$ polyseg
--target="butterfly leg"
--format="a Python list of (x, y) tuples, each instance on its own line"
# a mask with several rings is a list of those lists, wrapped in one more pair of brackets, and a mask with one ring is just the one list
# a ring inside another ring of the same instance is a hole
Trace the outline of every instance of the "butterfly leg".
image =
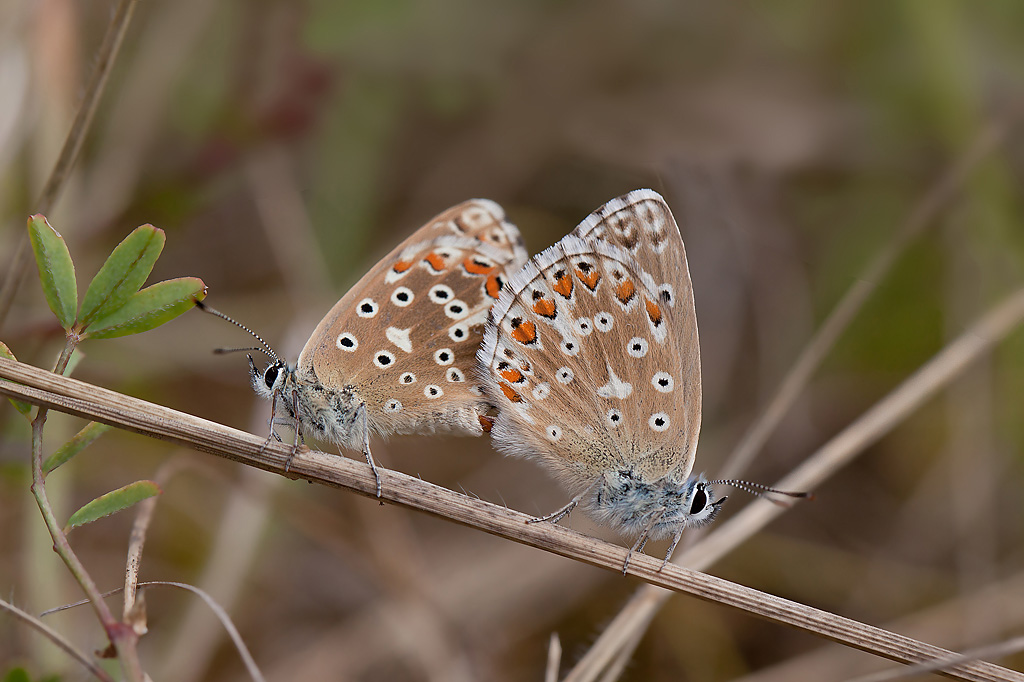
[[(291, 451), (286, 459), (284, 469), (285, 473), (288, 473), (293, 460), (297, 453), (301, 435), (301, 429), (297, 417), (295, 418), (294, 429), (295, 433)], [(292, 398), (293, 408), (292, 413), (297, 416), (299, 414), (298, 395), (298, 391), (292, 391)]]
[(661, 509), (653, 515), (628, 553), (622, 569), (623, 575), (626, 575), (630, 562), (632, 556), (634, 552), (642, 552), (650, 536), (651, 531), (664, 514), (665, 509)]
[(682, 529), (673, 536), (673, 539), (660, 568), (659, 567), (659, 572), (664, 569), (671, 557), (681, 538), (682, 534)]
[(363, 431), (363, 452), (367, 462), (371, 469), (374, 475), (376, 484), (376, 495), (379, 500), (382, 495), (382, 487), (380, 475), (369, 448), (369, 433), (368, 418), (365, 403), (361, 403), (357, 410), (357, 418), (361, 412)]
[(276, 439), (280, 443), (282, 438), (276, 433), (274, 427), (277, 422), (277, 393), (275, 392), (272, 397), (271, 410), (271, 416), (268, 421), (269, 433), (266, 439), (259, 450), (259, 454), (262, 455), (270, 443), (272, 439)]
[(556, 523), (569, 514), (579, 503), (582, 499), (585, 493), (581, 493), (575, 497), (566, 505), (552, 513), (546, 516), (529, 519), (526, 523), (532, 523), (549, 522)]

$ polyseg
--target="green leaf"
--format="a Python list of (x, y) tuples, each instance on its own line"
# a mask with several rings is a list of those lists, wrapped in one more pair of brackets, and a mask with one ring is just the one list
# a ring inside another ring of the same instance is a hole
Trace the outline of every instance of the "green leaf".
[(134, 294), (126, 303), (113, 313), (96, 320), (85, 329), (85, 336), (92, 338), (110, 338), (134, 334), (150, 330), (172, 319), (194, 307), (196, 300), (202, 300), (206, 294), (205, 284), (198, 278), (186, 277), (164, 281), (146, 288)]
[(77, 309), (77, 287), (73, 262), (64, 239), (49, 224), (44, 216), (37, 214), (28, 219), (28, 227), (30, 240), (38, 268), (45, 296), (49, 306), (65, 329), (69, 329), (75, 324)]
[(43, 464), (44, 473), (48, 474), (72, 458), (113, 427), (96, 422), (90, 422), (73, 437), (45, 460)]
[[(23, 415), (27, 418), (31, 419), (29, 413), (31, 409), (31, 405), (27, 403), (11, 398), (9, 399), (12, 405)], [(13, 361), (17, 361), (16, 357), (4, 343), (0, 341), (0, 357), (3, 357)]]
[(86, 326), (95, 319), (112, 314), (128, 301), (131, 296), (137, 292), (148, 277), (164, 246), (165, 236), (164, 231), (147, 224), (137, 228), (124, 239), (113, 251), (90, 284), (83, 299), (79, 319), (81, 325)]
[(155, 482), (147, 480), (140, 480), (105, 494), (89, 502), (74, 513), (69, 519), (64, 529), (65, 533), (76, 527), (87, 524), (125, 509), (143, 500), (158, 495), (161, 491)]
[(16, 667), (9, 670), (3, 679), (3, 682), (31, 682), (28, 672), (23, 667)]

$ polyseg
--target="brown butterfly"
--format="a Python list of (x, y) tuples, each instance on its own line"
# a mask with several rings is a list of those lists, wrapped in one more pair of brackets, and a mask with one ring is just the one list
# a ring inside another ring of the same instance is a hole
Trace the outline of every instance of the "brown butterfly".
[(543, 520), (557, 521), (579, 504), (596, 517), (640, 537), (632, 549), (640, 550), (648, 538), (672, 537), (674, 549), (684, 528), (711, 521), (721, 504), (702, 475), (691, 475), (701, 422), (701, 382), (698, 334), (691, 282), (679, 229), (663, 197), (650, 190), (637, 190), (603, 205), (560, 242), (535, 257), (514, 276), (492, 312), (479, 358), (488, 395), (500, 411), (490, 436), (498, 448), (506, 453), (537, 458), (555, 472), (575, 495), (569, 504)]
[(351, 449), (361, 449), (375, 474), (378, 498), (382, 487), (369, 447), (369, 435), (448, 433), (480, 436), (491, 423), (483, 414), (490, 406), (472, 371), (489, 309), (498, 297), (509, 273), (521, 268), (528, 256), (517, 228), (506, 220), (501, 206), (489, 200), (474, 199), (451, 208), (432, 219), (381, 260), (344, 295), (318, 324), (293, 367), (266, 348), (273, 361), (261, 371), (249, 356), (252, 385), (258, 394), (272, 400), (273, 423), (285, 423), (296, 427), (296, 447), (300, 432)]

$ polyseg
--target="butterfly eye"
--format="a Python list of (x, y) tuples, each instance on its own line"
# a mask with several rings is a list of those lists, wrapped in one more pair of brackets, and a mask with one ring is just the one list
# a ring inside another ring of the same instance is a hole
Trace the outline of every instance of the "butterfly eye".
[(692, 515), (696, 515), (702, 512), (708, 504), (708, 498), (702, 485), (698, 485), (694, 491), (689, 512)]
[(267, 369), (264, 375), (264, 382), (268, 388), (273, 388), (279, 373), (279, 367), (276, 365), (270, 365)]

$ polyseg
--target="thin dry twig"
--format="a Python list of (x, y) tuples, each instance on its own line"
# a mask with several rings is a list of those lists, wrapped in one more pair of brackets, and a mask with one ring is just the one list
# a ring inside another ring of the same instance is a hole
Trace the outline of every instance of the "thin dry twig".
[(57, 646), (63, 650), (89, 670), (95, 677), (104, 682), (114, 682), (112, 678), (95, 662), (77, 648), (57, 631), (51, 628), (39, 619), (0, 598), (0, 607), (5, 609), (37, 631), (41, 633)]
[[(1015, 292), (969, 328), (884, 398), (824, 445), (788, 476), (774, 485), (778, 488), (796, 490), (814, 488), (876, 441), (961, 373), (973, 361), (988, 350), (1024, 320), (1024, 288)], [(645, 585), (615, 618), (566, 678), (566, 682), (579, 682), (596, 679), (621, 649), (632, 641), (636, 632), (644, 630), (670, 593)], [(711, 565), (786, 510), (758, 499), (730, 520), (718, 526), (702, 540), (677, 555), (675, 562), (701, 571)]]
[(942, 176), (908, 217), (894, 236), (867, 266), (822, 324), (803, 350), (764, 410), (748, 430), (722, 469), (721, 477), (734, 478), (745, 469), (792, 407), (813, 374), (871, 295), (882, 282), (908, 245), (939, 216), (941, 212), (964, 185), (971, 172), (1004, 140), (1009, 130), (1007, 124), (992, 124), (982, 131), (963, 157)]
[(193, 593), (200, 597), (214, 613), (228, 633), (240, 655), (250, 676), (257, 682), (265, 682), (265, 679), (227, 612), (207, 593), (199, 588), (188, 584), (170, 581), (147, 581), (137, 585), (141, 587), (164, 586), (176, 587)]
[[(346, 488), (372, 498), (377, 492), (372, 472), (360, 461), (306, 450), (292, 460), (288, 474), (283, 470), (292, 448), (280, 443), (265, 444), (265, 439), (219, 424), (0, 357), (0, 377), (19, 383), (0, 382), (0, 394), (191, 447), (268, 471), (334, 487)], [(950, 656), (953, 652), (672, 564), (661, 569), (661, 560), (643, 554), (632, 557), (628, 572), (653, 585), (733, 607), (777, 623), (786, 624), (880, 656), (906, 663), (927, 662)], [(629, 550), (556, 525), (527, 523), (532, 517), (480, 500), (474, 499), (395, 471), (381, 471), (385, 500), (601, 568), (619, 572)], [(967, 680), (1024, 680), (1024, 675), (984, 662), (966, 662), (943, 673)], [(985, 349), (1000, 335), (975, 329), (980, 343)], [(1018, 317), (1024, 317), (1024, 290), (1013, 299)], [(996, 311), (1006, 326), (1006, 304)]]
[(903, 669), (881, 672), (856, 678), (849, 682), (887, 682), (891, 680), (902, 679), (932, 672), (936, 672), (955, 663), (986, 658), (1000, 658), (1024, 650), (1024, 635), (1002, 642), (973, 648), (951, 658), (945, 661), (936, 661), (907, 667)]
[[(95, 66), (84, 91), (83, 97), (60, 153), (35, 205), (35, 212), (46, 214), (52, 210), (65, 186), (75, 164), (122, 43), (138, 0), (120, 0), (111, 19), (95, 59)], [(22, 232), (0, 291), (0, 325), (1, 327), (13, 303), (19, 284), (30, 264), (27, 233)]]
[[(123, 620), (131, 625), (139, 636), (147, 632), (143, 615), (135, 612), (138, 577), (146, 537), (159, 497), (155, 495), (140, 502), (130, 534), (125, 575)], [(160, 466), (153, 479), (162, 490), (169, 479), (191, 463), (183, 458), (174, 458)]]
[(553, 632), (550, 637), (545, 674), (545, 682), (557, 682), (561, 659), (562, 651), (560, 640), (557, 633)]

